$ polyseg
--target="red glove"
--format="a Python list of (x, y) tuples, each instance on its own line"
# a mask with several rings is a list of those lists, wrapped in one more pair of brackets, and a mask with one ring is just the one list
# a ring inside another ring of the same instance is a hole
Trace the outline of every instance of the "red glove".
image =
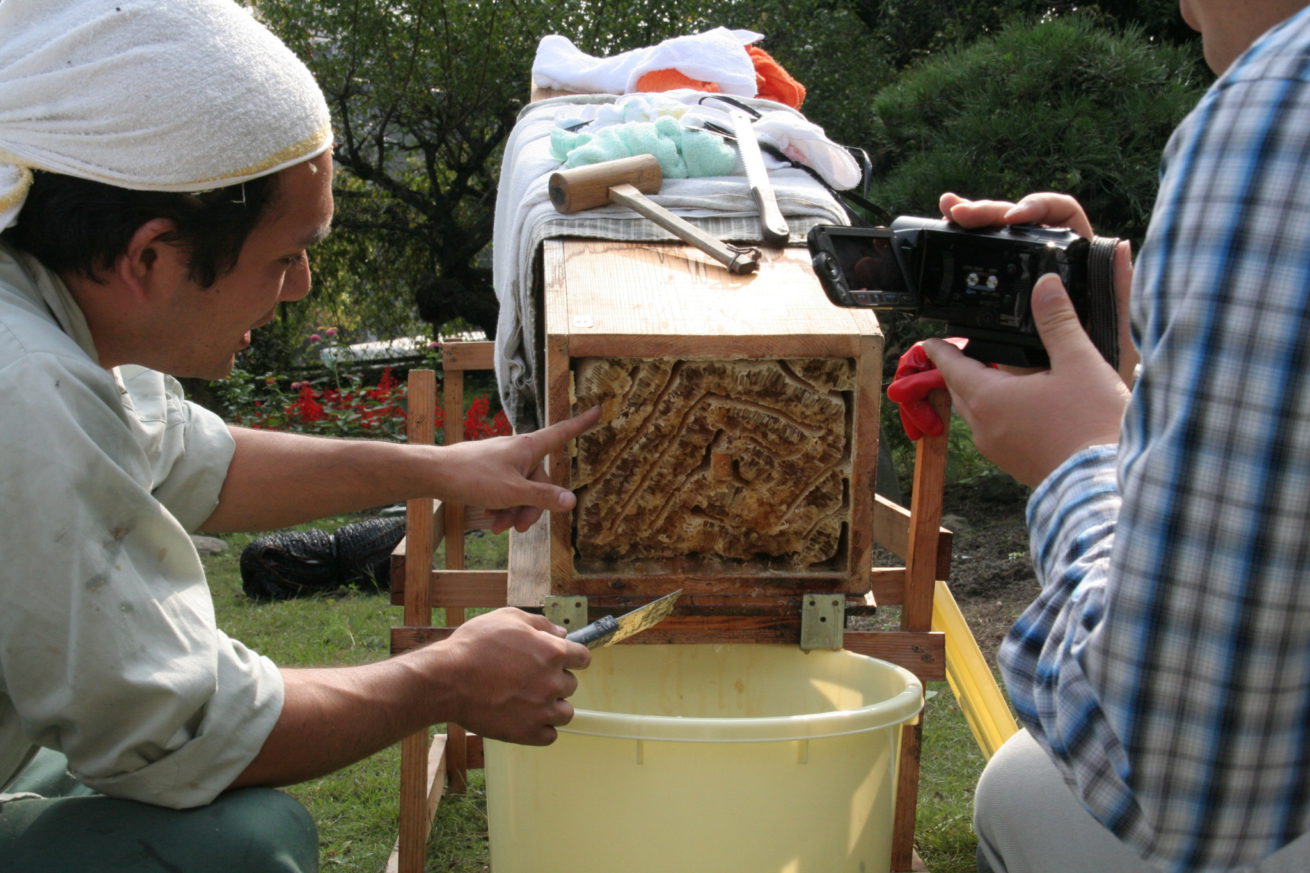
[[(933, 390), (946, 387), (944, 379), (924, 351), (922, 342), (918, 342), (909, 348), (900, 358), (892, 381), (887, 390), (888, 399), (898, 404), (903, 429), (910, 440), (916, 441), (925, 436), (937, 436), (943, 434), (945, 425), (933, 408), (927, 397)], [(947, 337), (946, 341), (962, 349), (967, 343), (967, 339)]]

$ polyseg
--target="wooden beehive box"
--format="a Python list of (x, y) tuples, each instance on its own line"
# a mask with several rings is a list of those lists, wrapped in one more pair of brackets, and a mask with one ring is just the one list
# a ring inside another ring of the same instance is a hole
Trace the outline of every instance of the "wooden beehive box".
[(804, 247), (767, 252), (758, 274), (733, 276), (698, 251), (679, 245), (586, 240), (547, 240), (542, 261), (547, 422), (556, 422), (599, 403), (604, 411), (601, 425), (578, 439), (572, 456), (551, 458), (580, 500), (572, 513), (555, 513), (538, 539), (537, 558), (548, 545), (549, 573), (535, 572), (522, 560), (511, 574), (511, 602), (537, 606), (546, 595), (587, 595), (593, 603), (620, 602), (681, 587), (704, 609), (770, 604), (801, 591), (845, 592), (858, 597), (868, 592), (883, 339), (873, 313), (831, 306), (814, 276)]

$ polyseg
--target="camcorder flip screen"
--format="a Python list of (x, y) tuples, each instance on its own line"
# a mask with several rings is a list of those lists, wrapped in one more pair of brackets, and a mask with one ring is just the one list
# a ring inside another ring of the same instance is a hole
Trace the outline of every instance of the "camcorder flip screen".
[(880, 309), (892, 309), (912, 306), (917, 299), (907, 284), (900, 254), (893, 243), (894, 231), (887, 228), (842, 228), (826, 228), (821, 235), (828, 260), (816, 258), (815, 267), (825, 291), (836, 305)]

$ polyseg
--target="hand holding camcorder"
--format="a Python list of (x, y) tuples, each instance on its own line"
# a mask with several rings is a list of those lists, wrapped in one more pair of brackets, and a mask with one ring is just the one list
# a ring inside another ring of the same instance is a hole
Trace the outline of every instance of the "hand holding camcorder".
[(946, 321), (948, 334), (969, 339), (965, 354), (986, 362), (1029, 367), (1046, 366), (1049, 362), (1034, 323), (1030, 307), (1032, 288), (1042, 275), (1055, 272), (1063, 281), (1083, 326), (1104, 358), (1118, 369), (1118, 323), (1113, 278), (1113, 262), (1117, 239), (1099, 237), (1084, 238), (1067, 229), (1027, 225), (971, 230), (945, 220), (901, 216), (888, 227), (864, 228), (822, 224), (809, 231), (808, 241), (816, 274), (831, 301), (839, 306), (913, 312), (919, 317)]

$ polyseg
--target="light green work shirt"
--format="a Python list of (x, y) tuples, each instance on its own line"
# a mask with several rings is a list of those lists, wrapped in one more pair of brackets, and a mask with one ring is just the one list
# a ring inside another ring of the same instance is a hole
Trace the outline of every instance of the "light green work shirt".
[(189, 534), (214, 512), (235, 442), (220, 418), (186, 401), (175, 379), (140, 367), (100, 368), (86, 320), (62, 281), (34, 260), (0, 244), (0, 791), (40, 745), (65, 753), (74, 776), (100, 793), (180, 808), (205, 804), (226, 788), (257, 754), (282, 710), (283, 684), (276, 666), (218, 630), (204, 570)]

